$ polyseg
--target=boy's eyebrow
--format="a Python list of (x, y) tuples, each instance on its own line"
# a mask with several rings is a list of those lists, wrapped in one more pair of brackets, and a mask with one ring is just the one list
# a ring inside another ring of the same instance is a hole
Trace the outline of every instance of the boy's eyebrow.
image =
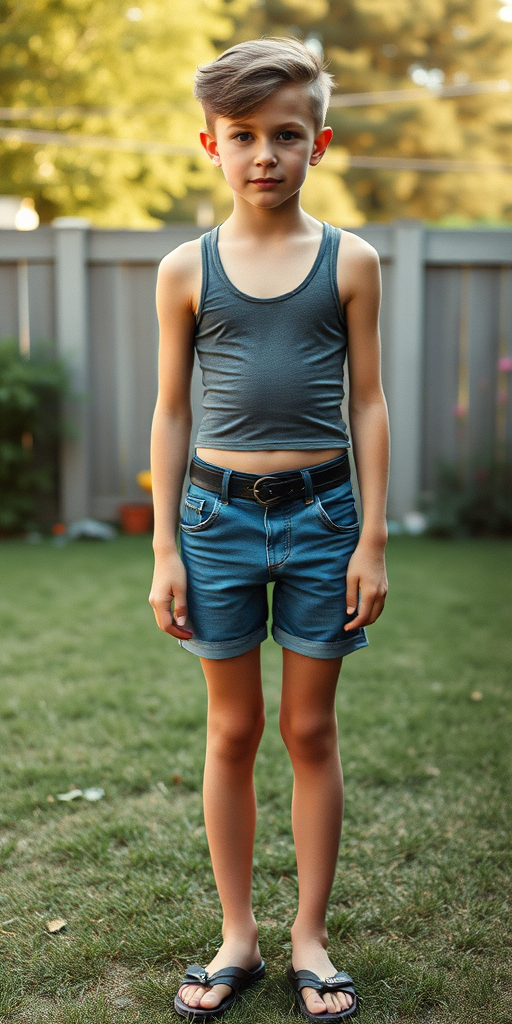
[[(305, 126), (302, 122), (296, 121), (287, 121), (275, 125), (273, 131), (280, 131), (292, 128), (297, 128), (305, 130)], [(236, 128), (238, 129), (251, 130), (254, 126), (252, 122), (248, 122), (230, 121), (230, 129)]]

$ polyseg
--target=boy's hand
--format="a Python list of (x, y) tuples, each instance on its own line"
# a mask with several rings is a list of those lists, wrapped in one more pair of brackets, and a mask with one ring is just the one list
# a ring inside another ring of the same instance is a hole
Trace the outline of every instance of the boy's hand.
[[(187, 613), (186, 586), (186, 572), (177, 551), (164, 556), (160, 555), (155, 557), (155, 567), (151, 591), (149, 597), (149, 602), (153, 608), (158, 626), (162, 630), (180, 639), (190, 639), (193, 635), (193, 631), (186, 627)], [(171, 608), (174, 603), (174, 609), (172, 613)]]
[(355, 618), (344, 626), (345, 631), (353, 630), (375, 622), (383, 610), (388, 586), (386, 571), (383, 545), (371, 545), (361, 539), (349, 563), (347, 574), (347, 590), (346, 594), (347, 614), (352, 615), (357, 609), (360, 594), (359, 611)]

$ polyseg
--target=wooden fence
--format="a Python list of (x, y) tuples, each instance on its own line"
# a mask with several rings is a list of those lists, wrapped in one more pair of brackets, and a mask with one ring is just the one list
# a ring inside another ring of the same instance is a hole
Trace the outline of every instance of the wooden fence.
[[(0, 338), (17, 335), (24, 352), (46, 339), (70, 362), (75, 389), (84, 396), (70, 411), (78, 426), (78, 438), (62, 445), (61, 480), (61, 517), (66, 522), (88, 515), (107, 519), (116, 518), (119, 502), (142, 497), (135, 481), (136, 472), (149, 466), (149, 434), (157, 384), (157, 325), (154, 302), (155, 281), (159, 260), (169, 251), (202, 231), (191, 224), (154, 231), (93, 229), (80, 218), (59, 218), (53, 225), (28, 232), (0, 229)], [(434, 490), (439, 461), (460, 465), (468, 475), (475, 464), (501, 458), (512, 460), (512, 230), (451, 230), (426, 228), (421, 221), (405, 220), (382, 225), (368, 224), (354, 231), (374, 245), (381, 259), (383, 286), (381, 317), (384, 386), (390, 410), (392, 446), (389, 516), (399, 518), (417, 507), (421, 492)], [(196, 366), (193, 382), (194, 419), (197, 427), (201, 404), (201, 382)]]

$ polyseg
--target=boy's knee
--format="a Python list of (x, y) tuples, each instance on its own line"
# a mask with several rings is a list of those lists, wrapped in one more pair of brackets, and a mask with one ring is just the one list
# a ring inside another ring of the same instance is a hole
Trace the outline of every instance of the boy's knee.
[(218, 756), (227, 761), (237, 763), (253, 759), (260, 741), (265, 721), (264, 709), (249, 715), (230, 718), (224, 715), (216, 716), (209, 721), (209, 742)]
[(337, 745), (337, 731), (335, 716), (317, 715), (308, 712), (303, 715), (294, 714), (288, 715), (282, 714), (280, 720), (281, 734), (291, 756), (310, 761), (322, 761), (332, 753), (333, 745)]

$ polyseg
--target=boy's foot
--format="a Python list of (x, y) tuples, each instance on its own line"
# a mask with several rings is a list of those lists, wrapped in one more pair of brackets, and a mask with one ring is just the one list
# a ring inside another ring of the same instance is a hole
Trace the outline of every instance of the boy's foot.
[[(320, 942), (311, 940), (300, 943), (294, 940), (292, 963), (294, 971), (307, 970), (314, 972), (321, 979), (331, 978), (336, 974), (338, 969), (333, 965)], [(300, 991), (307, 1008), (312, 1013), (316, 1014), (325, 1013), (339, 1013), (350, 1008), (353, 1002), (353, 997), (347, 993), (340, 992), (326, 993), (322, 996), (314, 989), (306, 987)]]
[[(262, 963), (257, 940), (246, 944), (238, 942), (224, 942), (216, 955), (206, 968), (208, 974), (211, 975), (224, 968), (236, 966), (248, 971), (256, 969)], [(230, 986), (220, 984), (211, 988), (199, 985), (182, 985), (177, 993), (185, 1004), (193, 1009), (199, 1008), (209, 1010), (216, 1008), (231, 991)]]

